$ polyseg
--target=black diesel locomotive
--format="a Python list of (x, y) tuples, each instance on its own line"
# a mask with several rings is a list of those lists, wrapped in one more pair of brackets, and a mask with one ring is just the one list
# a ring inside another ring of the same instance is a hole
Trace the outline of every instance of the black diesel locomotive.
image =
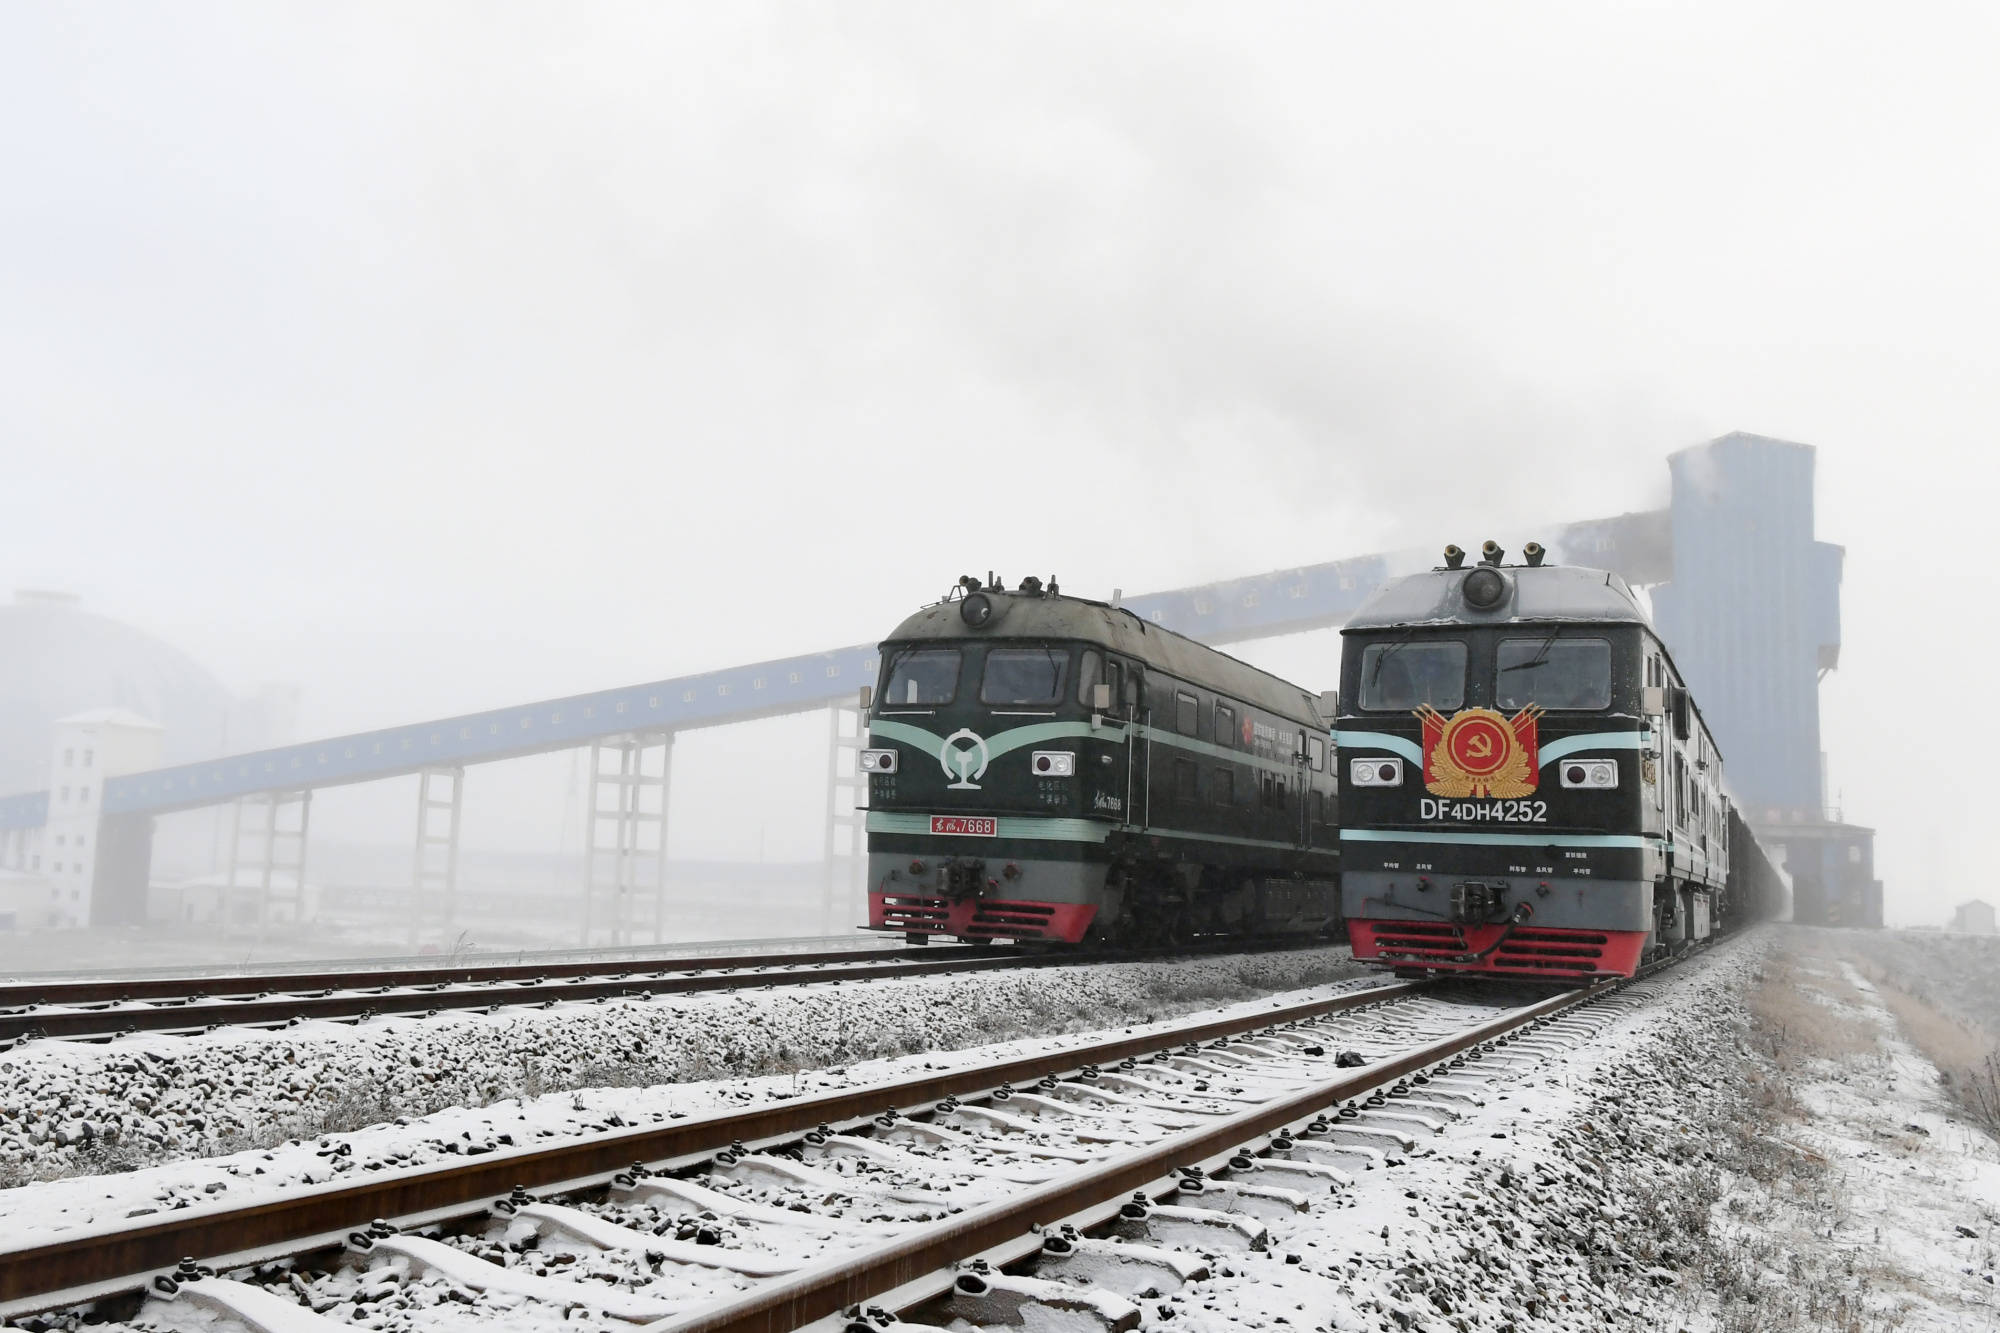
[(1305, 690), (1112, 605), (1068, 596), (1032, 577), (1012, 590), (967, 576), (942, 601), (911, 616), (884, 642), (861, 764), (867, 780), (870, 926), (918, 939), (1168, 941), (1203, 935), (1325, 931), (1336, 917), (1339, 843), (1327, 711)]
[(1481, 562), (1468, 569), (1458, 548), (1447, 547), (1445, 566), (1384, 585), (1345, 627), (1338, 741), (1343, 853), (1342, 903), (1354, 954), (1408, 972), (1477, 972), (1569, 980), (1630, 975), (1644, 960), (1708, 938), (1737, 919), (1770, 915), (1782, 904), (1783, 885), (1725, 794), (1721, 754), (1656, 631), (1624, 580), (1606, 571), (1544, 564), (1542, 548), (1530, 542), (1524, 566), (1504, 566), (1502, 550), (1488, 541)]

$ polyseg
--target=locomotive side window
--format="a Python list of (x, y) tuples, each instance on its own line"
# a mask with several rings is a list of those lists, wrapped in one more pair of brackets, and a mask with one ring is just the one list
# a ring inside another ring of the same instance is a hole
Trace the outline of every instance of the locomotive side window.
[(1365, 648), (1361, 665), (1361, 708), (1373, 711), (1408, 711), (1425, 704), (1442, 711), (1456, 710), (1464, 701), (1466, 646), (1461, 640), (1400, 641), (1371, 644)]
[(1214, 724), (1214, 742), (1218, 745), (1227, 748), (1236, 748), (1237, 729), (1234, 709), (1218, 702), (1215, 707)]
[(1598, 639), (1561, 639), (1552, 636), (1535, 639), (1509, 639), (1499, 642), (1496, 663), (1496, 707), (1516, 710), (1531, 703), (1547, 709), (1596, 710), (1609, 707), (1611, 692), (1611, 658), (1609, 641)]
[[(1102, 657), (1096, 650), (1086, 648), (1081, 655), (1079, 666), (1076, 698), (1078, 703), (1087, 708), (1092, 705), (1092, 693), (1095, 685), (1106, 679), (1102, 671)], [(1117, 698), (1114, 689), (1114, 705)]]
[(881, 701), (888, 706), (937, 706), (951, 703), (955, 697), (961, 662), (960, 653), (954, 649), (907, 649), (893, 654), (887, 665)]
[(1193, 762), (1185, 760), (1174, 760), (1175, 795), (1181, 802), (1192, 803), (1198, 799), (1198, 770)]
[(987, 653), (979, 700), (987, 705), (1050, 706), (1062, 699), (1069, 660), (1066, 650), (1051, 645), (1028, 648), (994, 648)]
[(1228, 806), (1235, 804), (1234, 771), (1228, 768), (1217, 768), (1212, 771), (1211, 788), (1211, 799), (1215, 804)]
[(1195, 695), (1185, 692), (1176, 692), (1176, 714), (1175, 729), (1181, 734), (1194, 737), (1197, 733), (1199, 712), (1199, 702)]

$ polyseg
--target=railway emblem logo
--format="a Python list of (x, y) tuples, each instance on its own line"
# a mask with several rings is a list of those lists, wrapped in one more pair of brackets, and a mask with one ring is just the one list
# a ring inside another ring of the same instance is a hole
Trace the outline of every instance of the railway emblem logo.
[(1448, 718), (1427, 705), (1415, 710), (1423, 729), (1423, 773), (1426, 789), (1434, 795), (1461, 798), (1520, 798), (1536, 790), (1538, 779), (1537, 719), (1543, 710), (1531, 703), (1510, 719), (1489, 708), (1462, 709)]
[[(976, 733), (967, 728), (961, 728), (945, 738), (939, 752), (940, 765), (946, 777), (957, 779), (949, 783), (949, 789), (979, 790), (978, 778), (983, 777), (991, 758), (986, 741)], [(962, 739), (970, 740), (970, 745), (962, 747), (957, 743)]]

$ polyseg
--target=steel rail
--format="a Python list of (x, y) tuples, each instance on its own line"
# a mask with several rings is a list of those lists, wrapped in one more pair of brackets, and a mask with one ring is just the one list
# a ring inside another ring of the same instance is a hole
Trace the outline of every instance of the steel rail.
[(1330, 997), (951, 1072), (929, 1072), (906, 1080), (810, 1096), (609, 1133), (567, 1143), (492, 1153), (467, 1162), (383, 1172), (362, 1180), (322, 1185), (236, 1204), (197, 1206), (171, 1214), (89, 1228), (0, 1252), (0, 1320), (138, 1290), (149, 1276), (192, 1254), (222, 1269), (308, 1250), (380, 1218), (404, 1225), (439, 1222), (474, 1214), (517, 1187), (589, 1188), (634, 1164), (698, 1160), (741, 1141), (748, 1144), (800, 1135), (821, 1125), (861, 1121), (887, 1110), (923, 1109), (947, 1097), (963, 1098), (1095, 1064), (1108, 1064), (1189, 1042), (1203, 1042), (1418, 994), (1429, 984), (1400, 982)]
[(255, 1026), (311, 1019), (333, 1020), (513, 1006), (857, 980), (871, 980), (1005, 969), (1074, 966), (1301, 947), (1297, 941), (1259, 947), (1255, 942), (1231, 941), (1210, 948), (1032, 953), (1015, 948), (970, 947), (852, 950), (820, 956), (786, 955), (709, 960), (680, 971), (667, 965), (635, 971), (629, 963), (594, 969), (609, 976), (548, 977), (549, 969), (528, 969), (530, 980), (515, 980), (513, 964), (500, 976), (481, 974), (464, 980), (423, 983), (401, 980), (373, 990), (358, 989), (363, 984), (322, 986), (306, 992), (258, 994), (247, 998), (204, 998), (146, 1008), (37, 1009), (0, 1015), (0, 1043), (32, 1038), (107, 1039), (129, 1031), (188, 1032), (215, 1026)]
[(641, 1333), (790, 1333), (810, 1322), (924, 1280), (949, 1265), (1020, 1240), (1037, 1226), (1048, 1227), (1085, 1210), (1134, 1195), (1182, 1166), (1196, 1164), (1308, 1119), (1335, 1103), (1370, 1092), (1568, 1008), (1587, 1003), (1625, 984), (1622, 979), (1545, 999), (1463, 1032), (1129, 1153), (1010, 1198), (950, 1218), (855, 1256), (835, 1259), (760, 1287), (741, 1297), (647, 1326)]
[(902, 946), (901, 932), (875, 931), (858, 938), (850, 927), (837, 935), (787, 936), (690, 940), (590, 946), (573, 944), (536, 948), (505, 948), (475, 945), (453, 952), (370, 954), (289, 959), (275, 958), (263, 962), (191, 961), (145, 967), (111, 966), (11, 970), (0, 974), (0, 984), (15, 985), (160, 979), (225, 981), (262, 976), (276, 969), (293, 968), (302, 976), (359, 971), (396, 971), (509, 964), (530, 965), (628, 959), (643, 963), (663, 957), (662, 951), (670, 948), (690, 958), (720, 957), (754, 951), (795, 954), (868, 945), (872, 940), (885, 950)]
[(1071, 965), (1101, 961), (1093, 957), (1030, 958), (984, 951), (981, 956), (776, 968), (766, 971), (723, 971), (532, 982), (478, 982), (427, 989), (274, 995), (240, 1000), (207, 1000), (154, 1008), (57, 1010), (0, 1016), (0, 1040), (35, 1037), (77, 1039), (111, 1037), (129, 1030), (152, 1032), (199, 1031), (212, 1026), (247, 1026), (316, 1019), (330, 1020), (581, 1001), (719, 991), (758, 986), (795, 986), (841, 981), (883, 979), (1012, 968)]
[(954, 954), (991, 953), (992, 948), (949, 945), (898, 947), (851, 947), (810, 951), (552, 960), (541, 962), (458, 962), (354, 969), (213, 975), (190, 974), (76, 979), (30, 978), (0, 983), (0, 1007), (89, 1004), (133, 1000), (177, 1000), (271, 993), (502, 981), (611, 976), (644, 972), (718, 970), (728, 968), (797, 966), (875, 958), (890, 959), (920, 957), (942, 951)]

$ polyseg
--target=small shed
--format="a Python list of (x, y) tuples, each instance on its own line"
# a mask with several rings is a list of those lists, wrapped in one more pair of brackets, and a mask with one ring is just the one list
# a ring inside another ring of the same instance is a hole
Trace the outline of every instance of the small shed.
[(2000, 932), (2000, 926), (1996, 926), (1996, 908), (1983, 900), (1973, 900), (1959, 906), (1954, 913), (1951, 925), (1952, 930), (1963, 933), (1983, 935), (1994, 935)]

